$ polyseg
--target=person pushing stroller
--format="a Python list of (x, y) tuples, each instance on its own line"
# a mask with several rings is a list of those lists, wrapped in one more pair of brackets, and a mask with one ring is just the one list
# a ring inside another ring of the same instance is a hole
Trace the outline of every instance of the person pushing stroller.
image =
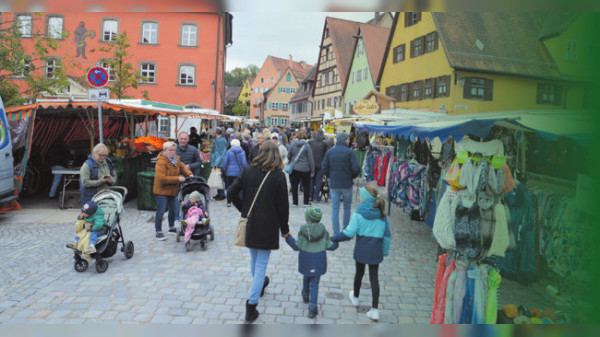
[[(104, 217), (104, 211), (93, 201), (89, 201), (84, 203), (81, 209), (81, 214), (77, 217), (78, 221), (76, 224), (76, 233), (78, 228), (80, 231), (87, 222), (88, 225), (86, 231), (89, 232), (89, 247), (83, 252), (86, 254), (92, 254), (96, 252), (95, 245), (98, 241), (98, 238), (106, 234), (107, 230), (107, 223)], [(67, 244), (67, 248), (80, 249), (84, 247), (78, 247), (80, 238), (79, 235), (75, 237), (74, 242)]]

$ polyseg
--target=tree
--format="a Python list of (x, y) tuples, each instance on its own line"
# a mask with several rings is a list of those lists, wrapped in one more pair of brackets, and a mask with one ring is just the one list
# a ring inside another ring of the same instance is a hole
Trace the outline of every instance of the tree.
[[(30, 52), (25, 50), (22, 43), (21, 29), (26, 26), (19, 26), (15, 20), (0, 21), (0, 94), (6, 107), (22, 105), (30, 101), (34, 102), (43, 95), (56, 95), (58, 91), (67, 87), (69, 83), (63, 59), (50, 57), (50, 54), (62, 46), (62, 41), (70, 35), (67, 31), (62, 31), (62, 39), (56, 39), (37, 30), (30, 33), (33, 47)], [(33, 27), (33, 21), (41, 20), (41, 13), (36, 13), (30, 25)]]
[(259, 66), (253, 65), (249, 65), (244, 68), (235, 67), (232, 71), (226, 73), (226, 77), (225, 81), (227, 86), (243, 86), (245, 80), (248, 78), (256, 77), (256, 76), (260, 70)]
[[(133, 96), (127, 95), (127, 91), (131, 88), (137, 89), (140, 82), (147, 79), (142, 76), (139, 70), (135, 68), (132, 64), (127, 61), (130, 59), (130, 54), (128, 50), (131, 46), (126, 30), (117, 36), (114, 43), (110, 43), (105, 47), (98, 48), (101, 52), (111, 53), (111, 57), (104, 60), (110, 69), (111, 73), (114, 74), (115, 80), (111, 82), (107, 86), (110, 90), (118, 99), (126, 98), (130, 98)], [(149, 100), (148, 91), (144, 90), (142, 94), (145, 99)]]
[(233, 115), (238, 116), (246, 116), (249, 110), (249, 108), (247, 104), (243, 103), (238, 103), (232, 107), (232, 111)]

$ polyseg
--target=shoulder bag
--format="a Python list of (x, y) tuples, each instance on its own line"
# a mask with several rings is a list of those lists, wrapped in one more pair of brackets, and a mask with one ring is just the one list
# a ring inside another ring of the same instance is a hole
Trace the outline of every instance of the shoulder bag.
[(304, 149), (304, 147), (307, 145), (305, 144), (300, 150), (296, 157), (289, 163), (288, 163), (284, 169), (284, 172), (288, 174), (291, 174), (293, 171), (293, 167)]
[(245, 247), (246, 228), (247, 222), (256, 200), (261, 190), (264, 183), (271, 172), (270, 170), (265, 176), (259, 187), (246, 217), (241, 217), (238, 223), (238, 227), (237, 227), (234, 240), (234, 244), (237, 246)]

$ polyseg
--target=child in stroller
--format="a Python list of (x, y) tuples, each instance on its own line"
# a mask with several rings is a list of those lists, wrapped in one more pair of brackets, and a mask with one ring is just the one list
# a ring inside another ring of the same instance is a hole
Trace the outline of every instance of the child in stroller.
[[(108, 229), (107, 221), (104, 218), (104, 212), (95, 201), (87, 201), (81, 209), (81, 214), (77, 217), (78, 221), (76, 225), (76, 232), (79, 228), (79, 232), (84, 229), (85, 225), (88, 224), (86, 231), (89, 232), (89, 246), (84, 252), (84, 254), (92, 254), (96, 252), (95, 246), (98, 241), (98, 237), (104, 236)], [(78, 249), (83, 250), (85, 247), (78, 247), (81, 234), (74, 238), (74, 242), (68, 243), (66, 247), (77, 250)]]
[(209, 211), (209, 204), (210, 187), (207, 185), (202, 177), (188, 177), (181, 187), (178, 196), (181, 206), (181, 214), (185, 214), (185, 220), (182, 220), (180, 226), (176, 227), (176, 241), (179, 242), (181, 236), (185, 236), (184, 240), (186, 251), (191, 250), (191, 244), (190, 240), (199, 240), (202, 250), (206, 250), (206, 238), (210, 235), (210, 241), (214, 240), (214, 229), (210, 226)]

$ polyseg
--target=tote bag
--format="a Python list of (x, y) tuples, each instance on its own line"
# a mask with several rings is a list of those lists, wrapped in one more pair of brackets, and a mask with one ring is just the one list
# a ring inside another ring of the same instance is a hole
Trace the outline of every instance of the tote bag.
[(210, 188), (221, 189), (223, 188), (223, 184), (221, 178), (221, 172), (220, 168), (213, 168), (209, 177), (207, 184), (208, 184)]
[(249, 210), (246, 218), (242, 217), (239, 220), (234, 239), (234, 245), (244, 247), (246, 246), (245, 242), (247, 222), (256, 200), (258, 195), (260, 192), (264, 183), (269, 175), (271, 171), (269, 171), (265, 176), (259, 187)]
[(292, 173), (293, 172), (293, 168), (296, 162), (304, 149), (304, 147), (307, 145), (305, 144), (301, 149), (297, 155), (292, 161), (293, 162), (288, 163), (284, 169), (284, 172), (288, 174), (288, 175)]

